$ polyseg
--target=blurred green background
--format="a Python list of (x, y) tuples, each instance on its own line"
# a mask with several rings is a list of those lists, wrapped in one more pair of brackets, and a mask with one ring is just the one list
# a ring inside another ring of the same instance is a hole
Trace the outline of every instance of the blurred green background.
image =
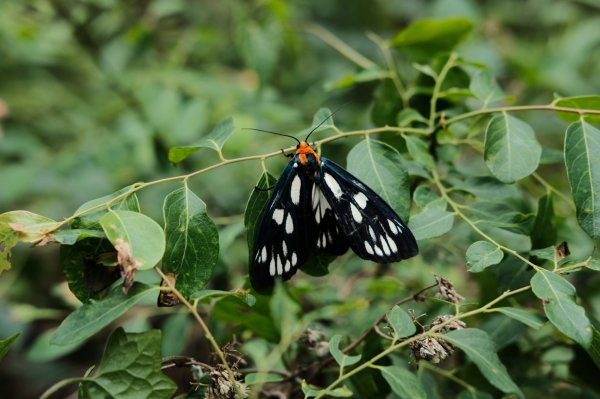
[[(373, 0), (343, 1), (224, 0), (218, 1), (150, 0), (122, 2), (115, 0), (36, 0), (27, 2), (6, 0), (0, 1), (0, 212), (23, 208), (59, 220), (72, 214), (82, 202), (108, 194), (136, 181), (148, 181), (193, 171), (219, 161), (215, 153), (204, 149), (176, 167), (167, 160), (169, 147), (192, 144), (224, 118), (233, 117), (237, 128), (223, 150), (226, 158), (270, 152), (291, 145), (288, 139), (240, 129), (250, 127), (293, 133), (308, 126), (316, 110), (324, 106), (333, 109), (346, 103), (335, 119), (343, 129), (371, 128), (370, 108), (376, 83), (368, 83), (340, 90), (334, 84), (359, 68), (327, 43), (327, 32), (379, 63), (383, 58), (366, 33), (372, 32), (386, 40), (417, 18), (468, 17), (476, 27), (458, 50), (463, 57), (489, 65), (507, 93), (523, 104), (549, 104), (555, 93), (566, 96), (600, 93), (600, 4), (595, 0), (564, 1), (536, 0), (475, 1), (471, 0), (405, 1)], [(64, 307), (65, 298), (56, 246), (30, 250), (24, 247), (14, 251), (13, 269), (0, 277), (0, 338), (22, 330), (26, 332), (17, 344), (25, 348), (52, 318), (62, 319), (66, 313), (49, 309)], [(209, 213), (221, 226), (224, 262), (214, 285), (225, 289), (240, 286), (247, 271), (245, 241), (232, 239), (242, 234), (241, 217), (249, 194), (262, 169), (259, 161), (229, 166), (193, 179), (189, 185), (208, 205)], [(34, 392), (72, 371), (67, 363), (50, 370), (46, 365), (26, 361), (9, 373), (0, 369), (0, 382)], [(179, 185), (167, 184), (140, 193), (142, 210), (161, 222), (163, 196)], [(558, 138), (565, 128), (542, 113), (533, 113), (526, 116), (543, 136)], [(343, 161), (353, 141), (328, 146), (328, 156)], [(276, 176), (286, 161), (283, 157), (267, 161), (268, 169)], [(23, 378), (15, 381), (14, 374), (23, 374)], [(83, 360), (85, 367), (95, 360)]]

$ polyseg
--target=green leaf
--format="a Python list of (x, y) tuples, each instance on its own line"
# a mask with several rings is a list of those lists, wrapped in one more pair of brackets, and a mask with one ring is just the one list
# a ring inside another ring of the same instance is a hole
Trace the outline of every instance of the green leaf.
[(519, 234), (528, 235), (531, 229), (531, 225), (534, 217), (527, 209), (523, 209), (528, 205), (524, 203), (515, 203), (509, 198), (504, 201), (479, 201), (469, 204), (467, 208), (471, 214), (472, 218), (478, 223), (500, 228)]
[(541, 156), (542, 148), (536, 139), (534, 131), (527, 123), (507, 114), (501, 114), (492, 118), (486, 130), (484, 157), (486, 164), (494, 176), (504, 183), (511, 183), (529, 175), (537, 169)]
[(533, 313), (527, 311), (523, 309), (510, 307), (501, 307), (495, 308), (493, 310), (501, 313), (518, 321), (519, 321), (528, 326), (535, 329), (538, 329), (542, 327), (544, 323), (539, 316)]
[(489, 70), (485, 69), (486, 70), (481, 70), (472, 77), (470, 84), (469, 89), (477, 99), (478, 98), (482, 103), (482, 109), (486, 108), (493, 103), (502, 100), (506, 97), (504, 93)]
[(104, 238), (106, 237), (103, 231), (98, 230), (84, 229), (63, 229), (65, 230), (60, 230), (53, 234), (52, 233), (52, 237), (55, 241), (65, 245), (72, 245), (86, 238)]
[(108, 262), (108, 264), (116, 264), (116, 253), (112, 244), (106, 239), (89, 238), (77, 242), (72, 245), (63, 245), (60, 249), (60, 262), (71, 292), (83, 303), (90, 299), (98, 299), (105, 290), (121, 277), (120, 269), (116, 266), (109, 266), (102, 262)]
[(572, 124), (567, 128), (564, 147), (565, 151), (565, 162), (573, 199), (575, 203), (578, 223), (591, 238), (600, 238), (600, 163), (598, 159), (600, 152), (600, 130), (585, 122), (580, 121)]
[(174, 164), (181, 162), (202, 148), (207, 148), (212, 149), (218, 152), (221, 152), (223, 146), (234, 130), (234, 123), (232, 118), (227, 118), (221, 122), (209, 133), (196, 143), (190, 146), (179, 146), (170, 148), (168, 156), (169, 161)]
[[(329, 108), (320, 108), (314, 115), (312, 123), (310, 127), (302, 130), (295, 135), (303, 139), (314, 129), (315, 129), (314, 133), (320, 132), (334, 127), (335, 126), (333, 118), (332, 113)], [(318, 128), (316, 127), (321, 124)]]
[(134, 267), (139, 270), (149, 269), (155, 266), (161, 259), (165, 251), (165, 235), (162, 228), (152, 219), (140, 213), (123, 210), (118, 210), (109, 212), (100, 219), (100, 223), (107, 237), (115, 247), (117, 251), (134, 262)]
[(218, 260), (219, 250), (219, 240), (217, 227), (207, 214), (205, 203), (185, 186), (172, 192), (166, 196), (163, 207), (165, 225), (166, 247), (163, 259), (162, 267), (165, 272), (174, 273), (176, 277), (176, 287), (188, 300), (192, 294), (206, 285), (211, 278)]
[(598, 258), (592, 258), (588, 264), (585, 266), (591, 270), (600, 271), (600, 259)]
[(66, 317), (55, 332), (51, 341), (53, 345), (69, 345), (84, 341), (121, 316), (147, 295), (150, 293), (157, 293), (157, 287), (153, 287), (138, 283), (134, 283), (130, 290), (128, 295), (125, 295), (120, 287), (114, 287), (108, 295), (102, 300), (88, 302)]
[(125, 196), (109, 204), (112, 210), (128, 210), (136, 212), (140, 212), (139, 202), (135, 193), (128, 194), (136, 185), (131, 185), (121, 189), (114, 193), (87, 202), (80, 206), (74, 213), (77, 214), (91, 209), (100, 206), (100, 208), (80, 216), (74, 220), (71, 227), (74, 229), (81, 229), (102, 230), (102, 229), (99, 223), (100, 218), (106, 214), (108, 210), (105, 204), (123, 195)]
[(426, 208), (420, 213), (413, 216), (409, 223), (409, 227), (417, 240), (421, 240), (431, 238), (438, 237), (448, 232), (452, 228), (454, 219), (454, 214), (448, 211), (432, 208)]
[(402, 219), (406, 221), (409, 215), (410, 203), (410, 193), (408, 183), (408, 175), (406, 170), (403, 166), (403, 159), (399, 152), (388, 144), (368, 138), (359, 143), (349, 152), (347, 159), (348, 171), (361, 180), (384, 199), (398, 214)]
[(110, 335), (101, 361), (93, 376), (88, 376), (80, 382), (79, 391), (79, 397), (83, 399), (90, 398), (129, 398), (133, 397), (140, 398), (171, 398), (177, 388), (176, 384), (161, 372), (161, 333), (157, 329), (141, 333), (125, 333), (122, 328), (118, 328)]
[(354, 394), (351, 390), (344, 386), (336, 388), (329, 390), (324, 390), (309, 384), (304, 380), (302, 380), (301, 387), (305, 397), (314, 397), (324, 393), (325, 396), (340, 397), (350, 397)]
[(34, 243), (41, 241), (46, 238), (50, 238), (50, 233), (57, 229), (60, 223), (46, 217), (31, 212), (20, 210), (0, 214), (0, 230), (4, 233), (0, 233), (0, 237), (4, 236), (10, 239), (10, 235), (6, 232), (7, 228), (15, 232), (18, 240), (23, 242)]
[(564, 334), (578, 343), (587, 350), (590, 346), (592, 341), (592, 331), (590, 322), (583, 308), (575, 303), (575, 298), (576, 290), (567, 280), (560, 276), (544, 269), (539, 269), (531, 280), (532, 289), (535, 295), (543, 301), (546, 315), (551, 322), (555, 326)]
[[(562, 98), (554, 102), (554, 106), (563, 107), (579, 109), (600, 110), (600, 96), (596, 95), (591, 95), (589, 96), (581, 96)], [(576, 113), (568, 112), (563, 112), (557, 111), (557, 115), (564, 120), (568, 122), (576, 122), (580, 120), (581, 116)], [(592, 123), (600, 123), (600, 116), (596, 115), (585, 115), (584, 117), (587, 122)]]
[(413, 160), (422, 166), (431, 170), (435, 168), (435, 162), (428, 150), (428, 144), (423, 140), (419, 138), (412, 136), (405, 136), (404, 138), (406, 142), (408, 152), (412, 156)]
[(171, 315), (166, 318), (161, 328), (163, 336), (161, 347), (162, 356), (176, 356), (182, 353), (188, 341), (192, 326), (190, 322), (190, 314), (186, 312), (184, 313), (176, 313)]
[(427, 397), (425, 389), (422, 383), (415, 374), (405, 369), (398, 366), (390, 366), (386, 367), (377, 367), (381, 372), (383, 377), (387, 381), (394, 393), (403, 399), (426, 399)]
[(530, 235), (532, 244), (532, 248), (543, 248), (556, 244), (557, 234), (553, 220), (554, 216), (553, 203), (553, 198), (550, 193), (543, 196), (538, 201), (538, 208), (536, 216), (534, 220)]
[(0, 361), (5, 356), (8, 351), (10, 347), (14, 342), (20, 335), (22, 333), (17, 333), (3, 340), (0, 340)]
[(250, 196), (245, 209), (244, 218), (244, 223), (247, 233), (247, 240), (249, 252), (249, 258), (251, 257), (254, 245), (254, 239), (255, 231), (259, 222), (265, 206), (270, 196), (270, 191), (267, 190), (275, 184), (276, 180), (272, 175), (265, 171), (261, 176)]
[(488, 267), (500, 263), (504, 256), (502, 250), (496, 246), (486, 241), (477, 241), (469, 246), (466, 253), (466, 262), (468, 271), (475, 273), (481, 272)]
[(446, 210), (447, 206), (447, 202), (442, 198), (438, 195), (434, 193), (430, 187), (426, 185), (419, 185), (415, 190), (413, 194), (413, 200), (416, 205), (421, 208), (424, 209), (428, 207), (437, 209)]
[(449, 18), (445, 19), (421, 19), (417, 20), (397, 34), (390, 42), (392, 46), (407, 53), (412, 57), (416, 59), (425, 59), (430, 57), (437, 53), (446, 52), (451, 50), (464, 40), (468, 33), (472, 30), (473, 26), (472, 22), (465, 18)]
[(485, 378), (494, 386), (505, 393), (515, 393), (518, 397), (523, 398), (523, 394), (519, 388), (512, 380), (508, 374), (505, 367), (501, 362), (497, 354), (493, 342), (487, 333), (481, 330), (472, 328), (452, 331), (444, 335), (444, 339), (465, 352), (467, 355), (476, 365)]
[(407, 108), (399, 112), (396, 119), (397, 125), (400, 127), (411, 126), (415, 122), (419, 122), (424, 124), (428, 124), (428, 120), (421, 114), (416, 110), (411, 108)]
[(389, 72), (385, 70), (379, 69), (367, 69), (354, 73), (348, 74), (344, 76), (340, 79), (332, 83), (332, 82), (325, 84), (325, 90), (330, 91), (334, 89), (344, 89), (352, 87), (359, 83), (369, 82), (377, 80), (381, 80), (389, 78)]
[(398, 306), (394, 306), (390, 312), (388, 312), (386, 316), (389, 323), (394, 330), (395, 336), (397, 338), (402, 338), (407, 337), (413, 335), (416, 331), (416, 327), (412, 318), (408, 313)]
[(340, 367), (342, 369), (348, 366), (354, 365), (360, 361), (362, 356), (360, 354), (351, 356), (344, 353), (340, 350), (339, 346), (342, 336), (338, 334), (332, 337), (329, 342), (329, 351)]
[(494, 399), (494, 397), (488, 393), (479, 391), (477, 391), (473, 388), (470, 390), (464, 390), (460, 392), (456, 399)]

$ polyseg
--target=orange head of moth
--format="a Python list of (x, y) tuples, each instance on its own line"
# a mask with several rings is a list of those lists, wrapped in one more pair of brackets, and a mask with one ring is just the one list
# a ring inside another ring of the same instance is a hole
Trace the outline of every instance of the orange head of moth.
[(312, 154), (315, 158), (317, 164), (320, 164), (320, 160), (319, 156), (311, 147), (306, 141), (303, 141), (298, 144), (297, 148), (296, 153), (302, 165), (307, 165), (308, 162), (307, 157), (308, 154)]

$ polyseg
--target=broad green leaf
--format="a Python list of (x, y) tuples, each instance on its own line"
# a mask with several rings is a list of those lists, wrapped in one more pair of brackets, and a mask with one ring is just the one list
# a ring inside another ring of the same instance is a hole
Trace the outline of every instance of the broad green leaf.
[(448, 232), (452, 228), (454, 219), (454, 214), (450, 212), (438, 209), (426, 208), (420, 213), (413, 216), (409, 223), (409, 227), (417, 240), (421, 240), (431, 238), (438, 237)]
[(530, 251), (530, 255), (534, 256), (541, 259), (553, 261), (556, 260), (556, 249), (553, 245), (549, 247), (543, 248)]
[(502, 100), (506, 97), (504, 93), (489, 70), (485, 69), (486, 70), (481, 70), (474, 75), (470, 83), (469, 89), (473, 94), (477, 98), (482, 102), (482, 109), (488, 108), (489, 105), (495, 102)]
[(203, 288), (211, 278), (218, 260), (219, 248), (219, 240), (217, 227), (207, 214), (205, 203), (185, 186), (172, 192), (166, 196), (163, 207), (165, 225), (166, 247), (162, 264), (163, 271), (176, 274), (176, 287), (187, 299), (198, 290)]
[(494, 397), (488, 393), (479, 391), (477, 391), (473, 388), (472, 390), (464, 390), (460, 392), (456, 399), (494, 399)]
[(325, 90), (328, 91), (335, 89), (344, 89), (349, 88), (354, 86), (358, 83), (370, 82), (372, 81), (381, 80), (389, 78), (389, 72), (385, 70), (379, 69), (368, 69), (355, 73), (347, 74), (340, 79), (334, 82), (329, 82), (324, 85)]
[(492, 118), (486, 130), (484, 157), (486, 164), (494, 176), (504, 183), (511, 183), (529, 175), (537, 169), (541, 156), (542, 149), (536, 138), (533, 130), (527, 123), (507, 114), (501, 114)]
[(304, 380), (302, 380), (301, 387), (305, 397), (314, 397), (324, 393), (325, 396), (338, 397), (349, 397), (353, 396), (353, 392), (344, 386), (332, 389), (333, 390), (324, 390), (309, 384)]
[(135, 269), (140, 270), (150, 269), (156, 265), (161, 259), (165, 251), (165, 235), (162, 228), (152, 219), (140, 213), (126, 210), (118, 210), (109, 212), (100, 219), (100, 223), (107, 237), (122, 256), (131, 260)]
[(528, 326), (535, 329), (538, 329), (542, 327), (544, 323), (539, 316), (533, 313), (527, 311), (523, 309), (510, 307), (501, 307), (497, 308), (492, 309), (507, 316), (519, 321)]
[(260, 178), (251, 194), (247, 203), (244, 215), (244, 223), (247, 233), (247, 240), (249, 252), (249, 256), (251, 258), (254, 244), (254, 236), (257, 226), (260, 222), (260, 218), (271, 193), (268, 189), (272, 187), (277, 180), (272, 175), (265, 171)]
[(487, 333), (481, 330), (472, 328), (452, 331), (444, 335), (444, 339), (464, 351), (467, 355), (475, 364), (486, 379), (494, 386), (505, 393), (515, 393), (519, 398), (524, 398), (523, 394), (519, 388), (512, 380), (508, 374), (505, 367), (501, 362), (497, 354), (493, 342)]
[(244, 383), (248, 385), (261, 384), (277, 382), (283, 381), (284, 377), (282, 375), (273, 373), (249, 373), (245, 375)]
[(403, 399), (426, 399), (427, 397), (425, 389), (422, 383), (415, 374), (405, 369), (398, 366), (390, 366), (386, 367), (376, 367), (381, 371), (382, 375), (392, 389), (394, 393)]
[(63, 245), (60, 249), (60, 262), (71, 292), (82, 302), (86, 302), (90, 299), (98, 299), (105, 290), (121, 277), (120, 269), (116, 266), (117, 259), (115, 250), (112, 244), (106, 239), (89, 238), (77, 242), (72, 245)]
[(504, 255), (501, 249), (494, 245), (486, 241), (477, 241), (469, 246), (466, 253), (466, 262), (468, 271), (475, 273), (481, 272), (488, 267), (500, 263)]
[(348, 355), (342, 352), (339, 346), (342, 336), (338, 334), (332, 337), (329, 342), (329, 351), (340, 367), (342, 369), (348, 366), (354, 365), (360, 361), (362, 356), (360, 355)]
[(486, 332), (494, 343), (497, 352), (516, 342), (527, 330), (527, 326), (509, 317), (499, 314), (492, 314), (485, 318), (479, 326), (480, 329)]
[(105, 215), (108, 211), (106, 204), (118, 197), (122, 198), (110, 203), (110, 209), (115, 210), (128, 210), (136, 212), (140, 211), (139, 202), (135, 193), (128, 194), (136, 185), (131, 185), (121, 189), (114, 193), (87, 202), (80, 206), (74, 213), (77, 214), (87, 211), (93, 208), (100, 207), (98, 209), (88, 212), (80, 216), (73, 221), (71, 227), (74, 229), (83, 229), (102, 230), (99, 221), (101, 217)]
[(402, 338), (407, 337), (413, 335), (416, 331), (416, 327), (412, 318), (408, 313), (398, 306), (394, 306), (390, 312), (388, 312), (386, 316), (389, 323), (392, 327), (397, 338)]
[(404, 136), (409, 154), (412, 156), (413, 160), (422, 166), (431, 170), (435, 168), (435, 162), (428, 150), (428, 146), (426, 142), (419, 138), (412, 136)]
[(122, 328), (118, 328), (109, 337), (101, 362), (92, 376), (88, 376), (79, 383), (79, 398), (85, 399), (90, 398), (122, 398), (126, 397), (166, 399), (171, 398), (177, 388), (176, 384), (161, 372), (161, 333), (157, 329), (141, 333), (125, 333)]
[(562, 149), (558, 149), (543, 147), (542, 149), (542, 153), (540, 161), (540, 164), (544, 165), (549, 164), (560, 164), (564, 163), (564, 152)]
[(449, 18), (445, 19), (421, 19), (417, 20), (397, 34), (390, 42), (392, 46), (406, 52), (415, 59), (426, 59), (437, 53), (450, 51), (463, 40), (472, 29), (473, 25), (471, 21), (465, 18)]
[(121, 316), (147, 295), (151, 293), (157, 294), (158, 287), (152, 287), (139, 283), (134, 283), (126, 296), (120, 287), (114, 287), (108, 295), (101, 300), (91, 301), (85, 304), (66, 317), (55, 332), (51, 341), (53, 345), (69, 345), (84, 341)]
[(53, 240), (62, 244), (67, 245), (72, 245), (86, 238), (104, 238), (106, 237), (103, 231), (98, 230), (86, 229), (63, 229), (65, 230), (60, 230), (53, 234), (52, 235)]
[(408, 183), (408, 175), (406, 170), (403, 166), (403, 159), (399, 152), (388, 144), (368, 138), (359, 143), (349, 152), (347, 159), (348, 171), (353, 174), (367, 185), (384, 199), (398, 214), (402, 219), (406, 221), (408, 217), (410, 206), (410, 195)]
[(598, 258), (592, 258), (588, 264), (585, 266), (591, 270), (600, 271), (600, 259)]
[(60, 223), (49, 218), (27, 211), (19, 210), (0, 214), (0, 230), (5, 232), (0, 234), (0, 238), (6, 237), (10, 238), (10, 234), (6, 233), (6, 229), (8, 228), (15, 232), (18, 240), (24, 242), (31, 243), (35, 243), (46, 239), (50, 239), (50, 233), (57, 229)]
[(530, 236), (531, 236), (532, 248), (542, 248), (556, 244), (557, 234), (553, 220), (554, 216), (553, 203), (553, 196), (549, 193), (541, 197), (538, 201), (538, 208), (536, 216), (533, 223)]
[(169, 161), (174, 164), (181, 162), (202, 148), (207, 148), (212, 149), (218, 152), (221, 152), (223, 146), (234, 130), (234, 123), (232, 118), (227, 118), (221, 122), (209, 133), (196, 143), (190, 146), (179, 146), (170, 148), (168, 156)]
[(535, 295), (543, 301), (545, 313), (549, 320), (564, 334), (578, 343), (587, 350), (590, 346), (592, 341), (592, 327), (584, 309), (575, 302), (575, 296), (576, 292), (575, 287), (562, 277), (549, 271), (541, 269), (534, 276), (531, 280), (532, 289)]
[(5, 356), (8, 351), (10, 347), (14, 342), (20, 335), (22, 333), (17, 333), (3, 340), (0, 340), (0, 360)]
[(36, 338), (36, 339), (29, 347), (27, 351), (27, 361), (43, 363), (52, 361), (71, 353), (83, 345), (83, 342), (77, 342), (73, 344), (63, 345), (54, 345), (50, 342), (56, 329), (51, 329), (44, 332)]
[(573, 199), (576, 206), (577, 220), (584, 231), (592, 238), (600, 238), (600, 164), (599, 160), (600, 148), (600, 130), (585, 122), (580, 121), (570, 125), (566, 132), (564, 148), (565, 152), (565, 162)]
[[(562, 107), (578, 109), (600, 110), (600, 96), (596, 95), (591, 95), (589, 96), (580, 96), (563, 98), (556, 100), (553, 104), (559, 107)], [(563, 112), (557, 111), (557, 115), (564, 120), (571, 123), (579, 121), (581, 117), (577, 113), (569, 112)], [(600, 122), (600, 116), (596, 115), (585, 115), (584, 117), (587, 122), (594, 123)]]

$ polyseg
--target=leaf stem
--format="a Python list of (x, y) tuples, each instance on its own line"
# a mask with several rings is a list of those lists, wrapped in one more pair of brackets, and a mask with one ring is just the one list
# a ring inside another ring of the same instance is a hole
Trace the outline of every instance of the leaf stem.
[(68, 385), (75, 383), (76, 383), (88, 380), (84, 377), (72, 377), (74, 378), (70, 378), (59, 381), (46, 390), (40, 397), (40, 399), (48, 399), (52, 395)]
[(440, 97), (441, 87), (449, 71), (455, 66), (455, 62), (458, 57), (456, 53), (451, 53), (447, 61), (440, 72), (435, 81), (435, 83), (431, 98), (430, 99), (430, 110), (429, 121), (428, 125), (430, 134), (434, 132), (435, 127), (435, 123), (437, 103), (438, 98)]
[(191, 304), (175, 287), (171, 281), (162, 271), (159, 267), (154, 267), (155, 270), (161, 277), (178, 299), (192, 314), (200, 326), (213, 349), (217, 354), (226, 371), (230, 383), (235, 391), (236, 395), (240, 399), (244, 397), (240, 389), (233, 373), (227, 361), (223, 352), (206, 324), (198, 312), (196, 307)]

